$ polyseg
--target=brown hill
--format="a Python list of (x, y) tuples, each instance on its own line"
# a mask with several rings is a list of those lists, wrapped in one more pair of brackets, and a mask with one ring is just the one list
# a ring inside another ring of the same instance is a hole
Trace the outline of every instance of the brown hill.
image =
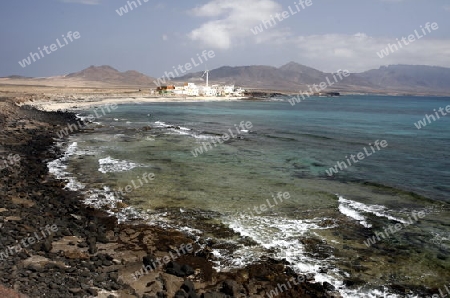
[(133, 70), (122, 72), (115, 69), (110, 66), (102, 65), (104, 66), (91, 66), (85, 69), (78, 72), (69, 74), (64, 77), (70, 79), (76, 78), (86, 81), (90, 81), (99, 82), (117, 85), (124, 85), (147, 86), (154, 86), (153, 82), (155, 79)]
[[(233, 67), (225, 66), (209, 71), (209, 77), (210, 81), (215, 83), (230, 84), (234, 84), (246, 88), (250, 88), (281, 91), (288, 92), (298, 92), (299, 90), (308, 91), (308, 85), (317, 84), (327, 79), (325, 77), (333, 75), (293, 62), (291, 62), (278, 68), (270, 66), (243, 66)], [(192, 73), (176, 79), (179, 81), (202, 81), (201, 77), (204, 72)]]
[[(345, 78), (326, 88), (324, 92), (395, 94), (435, 95), (446, 96), (450, 95), (450, 68), (415, 65), (390, 65), (360, 73), (352, 73), (349, 77)], [(306, 92), (310, 90), (309, 86), (323, 82), (333, 81), (333, 74), (325, 72), (293, 62), (289, 63), (278, 68), (277, 67), (260, 65), (231, 67), (225, 66), (209, 71), (210, 84), (233, 84), (248, 89), (268, 90), (289, 93)], [(133, 70), (121, 72), (109, 66), (91, 66), (83, 70), (63, 76), (44, 78), (29, 78), (14, 76), (1, 79), (0, 83), (9, 84), (18, 83), (31, 85), (66, 86), (123, 87), (155, 88), (155, 79)], [(176, 78), (171, 83), (195, 82), (199, 85), (204, 84), (204, 72), (200, 71)]]

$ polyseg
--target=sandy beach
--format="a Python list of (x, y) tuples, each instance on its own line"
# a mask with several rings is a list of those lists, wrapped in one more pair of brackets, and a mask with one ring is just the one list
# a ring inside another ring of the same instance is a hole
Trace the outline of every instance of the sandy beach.
[(13, 96), (19, 106), (25, 105), (29, 105), (44, 111), (74, 111), (102, 105), (133, 103), (139, 104), (146, 103), (177, 102), (200, 102), (223, 101), (235, 101), (247, 99), (249, 97), (205, 97), (201, 96), (195, 97), (179, 96), (173, 95), (161, 96), (153, 93), (150, 87), (146, 87), (112, 86), (108, 84), (99, 83), (94, 85), (92, 82), (87, 83), (79, 80), (61, 81), (60, 78), (42, 80), (36, 79), (29, 80), (19, 79), (10, 79), (2, 78), (0, 81), (0, 96)]
[(28, 101), (20, 104), (21, 105), (29, 105), (44, 111), (72, 111), (81, 110), (102, 105), (125, 104), (135, 103), (136, 104), (151, 103), (174, 102), (202, 102), (225, 101), (236, 101), (246, 99), (246, 97), (179, 97), (175, 96), (159, 97), (138, 97), (140, 96), (132, 97), (126, 94), (122, 95), (118, 94), (117, 97), (101, 96), (85, 96), (74, 100), (70, 99)]

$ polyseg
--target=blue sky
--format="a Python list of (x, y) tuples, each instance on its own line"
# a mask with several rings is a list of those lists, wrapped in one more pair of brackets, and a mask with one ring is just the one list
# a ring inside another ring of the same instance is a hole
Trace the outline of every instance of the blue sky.
[[(292, 61), (329, 72), (344, 69), (359, 72), (389, 64), (418, 64), (450, 67), (450, 0), (311, 0), (312, 5), (301, 8), (298, 0), (242, 0), (166, 1), (144, 0), (135, 0), (138, 7), (121, 16), (115, 11), (129, 4), (123, 0), (16, 0), (2, 2), (0, 12), (0, 75), (49, 76), (62, 75), (81, 70), (91, 65), (109, 65), (121, 71), (135, 70), (158, 78), (178, 64), (185, 64), (204, 50), (214, 50), (215, 58), (191, 70), (198, 71), (224, 66), (253, 65), (270, 65), (278, 67)], [(49, 46), (70, 31), (78, 31), (81, 37), (25, 67), (21, 67), (18, 62), (44, 46)], [(436, 22), (439, 28), (383, 58), (376, 54), (390, 43), (397, 43), (396, 39), (413, 34), (428, 22)], [(251, 30), (276, 13), (291, 9), (296, 12), (295, 4), (302, 9), (296, 14), (289, 13), (285, 19), (255, 35)]]

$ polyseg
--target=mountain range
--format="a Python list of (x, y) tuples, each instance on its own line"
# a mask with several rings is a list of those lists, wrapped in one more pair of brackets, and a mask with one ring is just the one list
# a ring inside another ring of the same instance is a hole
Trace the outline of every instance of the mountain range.
[[(341, 80), (338, 76), (336, 82), (334, 78), (335, 74), (323, 72), (294, 62), (291, 62), (278, 68), (270, 66), (243, 66), (233, 67), (225, 66), (209, 71), (209, 78), (214, 82), (225, 84), (235, 84), (247, 88), (282, 91), (299, 92), (308, 92), (311, 85), (326, 82), (328, 87), (324, 92), (334, 91), (339, 92), (362, 93), (397, 94), (450, 95), (450, 68), (414, 65), (394, 65), (386, 66), (360, 73), (353, 73)], [(175, 81), (199, 81), (204, 72), (197, 72), (180, 77)], [(328, 82), (334, 83), (331, 87)]]
[[(289, 62), (285, 65), (278, 67), (260, 65), (231, 67), (225, 66), (209, 71), (210, 84), (231, 84), (248, 89), (289, 93), (308, 92), (313, 84), (327, 83), (327, 87), (324, 92), (358, 93), (387, 94), (400, 95), (404, 94), (425, 95), (439, 95), (446, 96), (450, 95), (450, 68), (416, 65), (390, 65), (359, 73), (352, 73), (346, 77), (336, 79), (336, 74), (323, 72), (319, 70), (293, 62)], [(154, 88), (156, 79), (133, 70), (121, 72), (109, 66), (91, 66), (81, 71), (58, 77), (62, 82), (79, 81), (96, 85), (100, 84), (110, 86), (133, 86), (141, 88)], [(180, 84), (186, 82), (194, 82), (198, 84), (204, 84), (204, 70), (173, 79), (170, 83)], [(21, 78), (23, 80), (36, 80), (38, 79), (10, 76), (10, 80)], [(39, 78), (40, 82), (46, 78)], [(333, 82), (332, 86), (326, 82)]]

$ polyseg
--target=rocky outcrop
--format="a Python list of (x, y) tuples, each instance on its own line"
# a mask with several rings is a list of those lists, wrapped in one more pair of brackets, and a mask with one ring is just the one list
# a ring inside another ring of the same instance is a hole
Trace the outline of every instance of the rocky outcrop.
[[(202, 248), (192, 239), (180, 232), (144, 225), (118, 225), (116, 219), (102, 211), (89, 208), (81, 204), (79, 193), (63, 190), (64, 181), (55, 180), (48, 172), (45, 161), (54, 159), (60, 154), (53, 146), (56, 131), (75, 119), (72, 114), (58, 113), (47, 113), (28, 108), (19, 108), (6, 99), (0, 99), (0, 154), (6, 152), (21, 155), (20, 163), (0, 170), (0, 235), (1, 239), (0, 246), (0, 294), (5, 293), (2, 297), (23, 297), (19, 292), (30, 297), (237, 297), (263, 297), (279, 284), (298, 277), (282, 262), (268, 259), (236, 271), (218, 274), (213, 268), (211, 249), (207, 244)], [(308, 297), (332, 297), (321, 284), (305, 282), (281, 293), (277, 297)]]

